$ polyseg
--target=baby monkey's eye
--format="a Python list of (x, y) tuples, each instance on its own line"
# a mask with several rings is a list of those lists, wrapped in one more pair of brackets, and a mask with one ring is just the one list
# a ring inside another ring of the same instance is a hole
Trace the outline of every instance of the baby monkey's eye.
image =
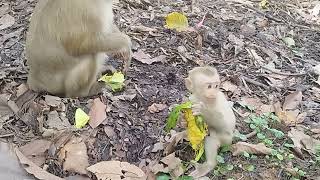
[(218, 88), (219, 85), (217, 84), (216, 83), (215, 88)]
[(210, 83), (208, 86), (208, 89), (211, 89), (212, 87), (212, 85)]

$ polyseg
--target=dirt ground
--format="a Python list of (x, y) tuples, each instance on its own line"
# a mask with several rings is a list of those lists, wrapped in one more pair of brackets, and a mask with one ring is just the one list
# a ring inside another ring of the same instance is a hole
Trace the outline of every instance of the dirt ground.
[[(95, 129), (88, 127), (72, 133), (87, 137), (86, 145), (90, 165), (101, 161), (112, 160), (124, 161), (146, 168), (151, 162), (158, 161), (163, 157), (163, 148), (153, 153), (154, 145), (167, 139), (164, 128), (170, 107), (186, 100), (187, 92), (183, 82), (187, 72), (196, 66), (209, 65), (217, 67), (223, 82), (230, 82), (232, 86), (224, 84), (222, 88), (237, 111), (237, 128), (243, 135), (252, 132), (243, 121), (245, 117), (243, 108), (237, 103), (250, 98), (260, 103), (270, 105), (278, 101), (283, 102), (289, 93), (301, 90), (303, 98), (298, 108), (301, 113), (305, 111), (306, 115), (298, 124), (308, 129), (320, 129), (320, 85), (317, 81), (317, 76), (311, 69), (320, 63), (320, 48), (319, 13), (314, 17), (308, 16), (311, 9), (315, 6), (316, 2), (298, 0), (294, 1), (284, 0), (270, 1), (267, 9), (260, 9), (258, 0), (224, 0), (200, 1), (193, 14), (191, 10), (191, 1), (175, 0), (156, 1), (152, 0), (121, 0), (115, 6), (115, 23), (132, 38), (134, 52), (141, 50), (152, 57), (166, 56), (164, 60), (150, 64), (146, 64), (134, 59), (129, 70), (124, 91), (113, 93), (106, 91), (99, 96), (102, 102), (107, 105), (107, 119)], [(5, 17), (14, 22), (6, 28), (0, 27), (0, 93), (16, 104), (14, 113), (1, 119), (0, 137), (14, 143), (20, 147), (37, 139), (43, 139), (43, 129), (39, 129), (41, 123), (48, 129), (47, 121), (52, 111), (58, 112), (58, 117), (66, 117), (70, 124), (74, 124), (74, 115), (77, 108), (81, 108), (88, 113), (94, 97), (74, 99), (62, 98), (60, 105), (55, 107), (48, 105), (44, 94), (21, 93), (25, 85), (28, 69), (24, 52), (26, 35), (31, 14), (36, 3), (36, 0), (5, 0), (0, 2), (0, 18)], [(255, 164), (255, 171), (248, 172), (237, 166), (226, 175), (220, 176), (211, 175), (212, 179), (225, 179), (233, 177), (235, 179), (290, 179), (284, 166), (276, 166), (262, 158), (255, 159), (233, 156), (229, 152), (226, 156), (226, 162), (236, 165), (241, 164)], [(165, 28), (165, 16), (173, 11), (182, 12), (188, 17), (190, 26), (196, 26), (206, 14), (202, 27), (196, 32), (179, 32)], [(300, 179), (315, 179), (320, 177), (320, 167), (309, 161), (315, 157), (304, 153), (304, 157), (293, 160), (307, 175)], [(57, 157), (46, 158), (47, 171), (57, 176), (64, 177), (75, 174), (64, 170)], [(176, 147), (176, 156), (185, 161), (190, 161), (190, 149), (186, 141)], [(147, 109), (155, 103), (167, 106), (155, 113)], [(295, 42), (294, 48), (290, 48), (282, 39), (290, 36)], [(279, 128), (286, 134), (284, 139), (289, 141), (287, 134), (291, 127), (284, 125)], [(109, 60), (116, 69), (121, 68), (121, 61)], [(152, 28), (149, 32), (146, 27)], [(9, 14), (14, 19), (8, 18)], [(315, 139), (320, 140), (318, 135)]]

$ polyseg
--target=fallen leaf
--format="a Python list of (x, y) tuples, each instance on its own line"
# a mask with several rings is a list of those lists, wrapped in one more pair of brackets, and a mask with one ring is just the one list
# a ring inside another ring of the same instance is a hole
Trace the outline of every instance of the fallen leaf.
[(222, 90), (223, 89), (226, 91), (234, 92), (239, 88), (237, 86), (229, 81), (224, 81), (226, 82), (223, 82), (221, 86), (222, 86)]
[(125, 77), (124, 79), (124, 74), (120, 72), (115, 72), (113, 75), (109, 76), (106, 74), (101, 77), (98, 81), (102, 81), (106, 83), (107, 85), (111, 87), (112, 91), (117, 91), (122, 90), (122, 89), (124, 85)]
[(8, 96), (5, 94), (0, 94), (0, 114), (1, 120), (2, 122), (5, 116), (9, 116), (13, 115), (13, 112), (9, 106), (8, 107), (9, 96)]
[(13, 24), (14, 26), (15, 21), (14, 17), (10, 16), (12, 15), (6, 14), (0, 18), (0, 30), (2, 30), (12, 26)]
[(70, 139), (68, 143), (60, 150), (59, 157), (60, 161), (63, 162), (63, 169), (66, 171), (76, 172), (82, 174), (87, 174), (86, 168), (89, 166), (87, 151), (87, 148), (85, 144), (82, 140), (82, 138), (78, 138), (74, 137)]
[(137, 26), (132, 26), (130, 27), (132, 31), (139, 32), (148, 32), (157, 31), (157, 29), (152, 28), (141, 25)]
[(153, 152), (154, 153), (164, 149), (164, 146), (162, 142), (157, 142), (159, 143), (154, 144), (153, 148), (151, 152)]
[(22, 95), (23, 94), (29, 90), (27, 89), (29, 89), (27, 85), (23, 83), (24, 84), (19, 85), (17, 88), (17, 92), (16, 96), (18, 97)]
[(173, 135), (169, 141), (169, 143), (167, 144), (165, 149), (164, 152), (165, 155), (172, 154), (170, 153), (174, 152), (174, 147), (176, 147), (178, 143), (184, 139), (188, 139), (187, 130), (183, 130), (185, 131), (179, 132)]
[(62, 102), (61, 103), (61, 98), (56, 96), (46, 95), (45, 97), (44, 95), (45, 101), (47, 104), (48, 105), (54, 107), (58, 107)]
[(293, 109), (297, 108), (297, 106), (301, 103), (302, 99), (302, 93), (301, 91), (297, 91), (293, 93), (292, 93), (285, 97), (285, 100), (283, 106), (283, 110)]
[(307, 151), (310, 153), (315, 154), (316, 152), (316, 147), (319, 146), (320, 146), (320, 141), (313, 138), (308, 135), (307, 135), (302, 131), (298, 130), (294, 128), (290, 128), (292, 129), (288, 132), (288, 136), (290, 137), (294, 144), (296, 150), (301, 154), (302, 154), (302, 149)]
[(35, 140), (19, 148), (20, 151), (29, 159), (38, 166), (39, 166), (43, 165), (46, 159), (46, 152), (49, 148), (51, 144), (51, 142), (43, 139), (38, 139), (40, 140)]
[(47, 124), (50, 129), (54, 129), (61, 130), (71, 127), (71, 125), (66, 117), (60, 116), (59, 115), (57, 111), (51, 111), (48, 115)]
[(173, 153), (161, 159), (161, 163), (162, 162), (168, 166), (168, 170), (170, 171), (170, 176), (171, 174), (173, 178), (176, 178), (182, 175), (184, 171), (183, 170), (182, 166), (182, 162), (179, 158), (175, 157), (175, 153)]
[(113, 128), (109, 126), (105, 126), (104, 129), (105, 132), (108, 137), (111, 138), (115, 136), (116, 134), (113, 129)]
[(89, 115), (90, 119), (89, 124), (92, 128), (96, 128), (97, 127), (107, 118), (106, 113), (106, 108), (107, 106), (101, 102), (99, 98), (95, 98), (97, 99), (94, 99), (93, 104), (90, 110)]
[(231, 148), (231, 150), (233, 154), (233, 156), (236, 156), (241, 154), (245, 152), (252, 154), (263, 155), (271, 154), (272, 149), (267, 147), (262, 143), (256, 144), (252, 144), (245, 142), (237, 142), (237, 143), (232, 145)]
[(172, 12), (166, 16), (166, 23), (165, 27), (171, 29), (175, 29), (179, 32), (186, 30), (187, 30), (188, 26), (188, 20), (186, 16), (180, 13), (176, 12)]
[(76, 111), (75, 116), (75, 124), (76, 128), (81, 128), (85, 126), (88, 122), (90, 118), (82, 109), (78, 108)]
[(150, 65), (151, 64), (155, 62), (160, 62), (164, 61), (166, 57), (165, 55), (161, 55), (154, 58), (150, 58), (152, 57), (150, 55), (143, 52), (143, 50), (138, 50), (137, 52), (133, 53), (133, 58), (141, 62), (142, 63)]
[(285, 44), (289, 47), (291, 47), (295, 46), (295, 42), (293, 38), (289, 37), (286, 37), (282, 39)]
[(23, 166), (26, 171), (30, 174), (34, 175), (36, 178), (46, 180), (63, 180), (63, 179), (50, 173), (39, 167), (26, 157), (20, 152), (18, 148), (15, 148), (15, 152), (20, 161), (20, 162)]
[(162, 111), (167, 108), (167, 105), (165, 104), (161, 104), (153, 103), (152, 105), (148, 107), (148, 111), (151, 113), (158, 113), (158, 112)]
[(97, 178), (98, 179), (125, 179), (129, 180), (131, 179), (135, 179), (140, 180), (138, 179), (145, 180), (146, 178), (145, 173), (140, 169), (134, 165), (130, 164), (126, 162), (114, 161), (103, 161), (95, 164), (87, 168), (87, 170), (93, 173)]

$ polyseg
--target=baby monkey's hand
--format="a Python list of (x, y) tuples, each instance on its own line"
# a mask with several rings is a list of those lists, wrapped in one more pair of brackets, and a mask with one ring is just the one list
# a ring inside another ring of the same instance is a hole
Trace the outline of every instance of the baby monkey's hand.
[(205, 106), (203, 102), (197, 102), (199, 103), (194, 103), (191, 108), (192, 108), (192, 111), (194, 116), (201, 115), (202, 113), (201, 112), (202, 110)]

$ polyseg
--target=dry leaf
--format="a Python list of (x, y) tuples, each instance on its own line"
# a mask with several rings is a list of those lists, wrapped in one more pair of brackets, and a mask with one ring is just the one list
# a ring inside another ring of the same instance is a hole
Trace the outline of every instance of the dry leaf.
[(8, 96), (5, 94), (0, 94), (0, 115), (1, 119), (0, 123), (2, 120), (3, 122), (4, 116), (9, 116), (13, 115), (13, 111), (11, 109), (8, 105), (9, 96)]
[(151, 113), (157, 113), (164, 110), (165, 108), (166, 110), (167, 105), (165, 104), (161, 104), (153, 103), (152, 105), (148, 107), (148, 111)]
[(62, 102), (61, 103), (61, 98), (56, 96), (46, 95), (47, 96), (43, 96), (45, 97), (45, 101), (47, 104), (48, 105), (54, 107), (58, 107)]
[(187, 139), (188, 138), (187, 134), (187, 130), (184, 130), (184, 131), (174, 134), (169, 141), (169, 142), (166, 147), (164, 151), (164, 155), (165, 154), (167, 155), (172, 153), (173, 151), (174, 153), (174, 147), (176, 147), (178, 143), (184, 139)]
[(2, 30), (12, 26), (13, 24), (14, 26), (15, 21), (14, 17), (10, 16), (12, 15), (6, 14), (0, 18), (0, 30)]
[(297, 106), (301, 103), (302, 99), (302, 92), (300, 91), (296, 91), (296, 92), (289, 94), (285, 99), (283, 106), (283, 110), (293, 109), (297, 108)]
[(87, 174), (86, 168), (89, 166), (87, 151), (87, 148), (85, 144), (82, 140), (83, 139), (74, 137), (62, 148), (59, 154), (59, 158), (62, 163), (63, 161), (63, 168), (65, 171), (69, 171), (76, 172), (82, 174)]
[(159, 143), (154, 144), (153, 148), (151, 152), (153, 152), (154, 153), (164, 149), (164, 146), (162, 142), (157, 142)]
[(50, 173), (39, 167), (26, 157), (20, 152), (18, 148), (15, 148), (15, 150), (16, 154), (24, 168), (27, 172), (33, 175), (37, 178), (41, 180), (63, 180), (63, 179)]
[(46, 157), (46, 152), (49, 148), (51, 144), (51, 142), (43, 139), (38, 139), (40, 140), (35, 140), (19, 148), (19, 149), (24, 155), (38, 166), (40, 166), (45, 163)]
[(128, 163), (127, 162), (113, 161), (102, 161), (87, 168), (87, 170), (93, 173), (94, 173), (98, 180), (99, 179), (103, 180), (112, 179), (117, 179), (132, 180), (130, 179), (142, 180), (146, 179), (146, 177), (143, 171), (136, 166)]
[(50, 129), (54, 129), (61, 130), (65, 129), (71, 126), (71, 125), (67, 118), (62, 116), (59, 116), (58, 112), (56, 111), (51, 111), (48, 115), (47, 124)]
[(236, 156), (241, 154), (245, 152), (252, 154), (256, 154), (259, 155), (263, 154), (264, 155), (271, 154), (272, 149), (267, 147), (262, 143), (256, 144), (250, 144), (246, 142), (237, 142), (237, 143), (232, 145), (232, 148), (233, 156)]
[(239, 88), (237, 86), (229, 81), (226, 81), (222, 83), (222, 89), (224, 89), (226, 91), (234, 92)]
[(292, 128), (291, 129), (288, 133), (288, 135), (292, 140), (295, 146), (295, 148), (301, 155), (302, 153), (301, 149), (302, 150), (303, 149), (311, 153), (315, 154), (316, 152), (316, 146), (318, 146), (320, 145), (320, 141), (313, 138), (308, 135), (307, 135), (302, 131)]
[(89, 124), (92, 128), (96, 128), (97, 127), (107, 118), (106, 113), (106, 108), (107, 106), (101, 102), (99, 98), (95, 98), (97, 99), (94, 99), (93, 104), (91, 108), (89, 113), (90, 119)]
[(152, 28), (141, 25), (137, 26), (132, 26), (130, 27), (132, 31), (139, 32), (148, 32), (157, 31), (157, 29)]
[(22, 95), (23, 94), (29, 90), (27, 89), (29, 89), (27, 85), (23, 83), (22, 85), (21, 83), (21, 85), (17, 87), (17, 91), (16, 96), (18, 97)]
[(109, 126), (105, 126), (104, 129), (105, 132), (108, 137), (111, 138), (115, 136), (116, 134), (113, 129), (113, 128)]
[(184, 171), (183, 170), (182, 166), (182, 162), (179, 158), (175, 157), (175, 153), (173, 153), (161, 159), (161, 163), (162, 162), (168, 166), (168, 170), (170, 171), (170, 175), (171, 175), (175, 178), (176, 178), (182, 175)]
[(166, 57), (165, 55), (161, 55), (157, 57), (153, 58), (148, 54), (144, 53), (143, 50), (138, 50), (137, 52), (133, 53), (133, 58), (145, 64), (149, 64), (149, 65), (155, 62), (160, 62), (164, 61)]

